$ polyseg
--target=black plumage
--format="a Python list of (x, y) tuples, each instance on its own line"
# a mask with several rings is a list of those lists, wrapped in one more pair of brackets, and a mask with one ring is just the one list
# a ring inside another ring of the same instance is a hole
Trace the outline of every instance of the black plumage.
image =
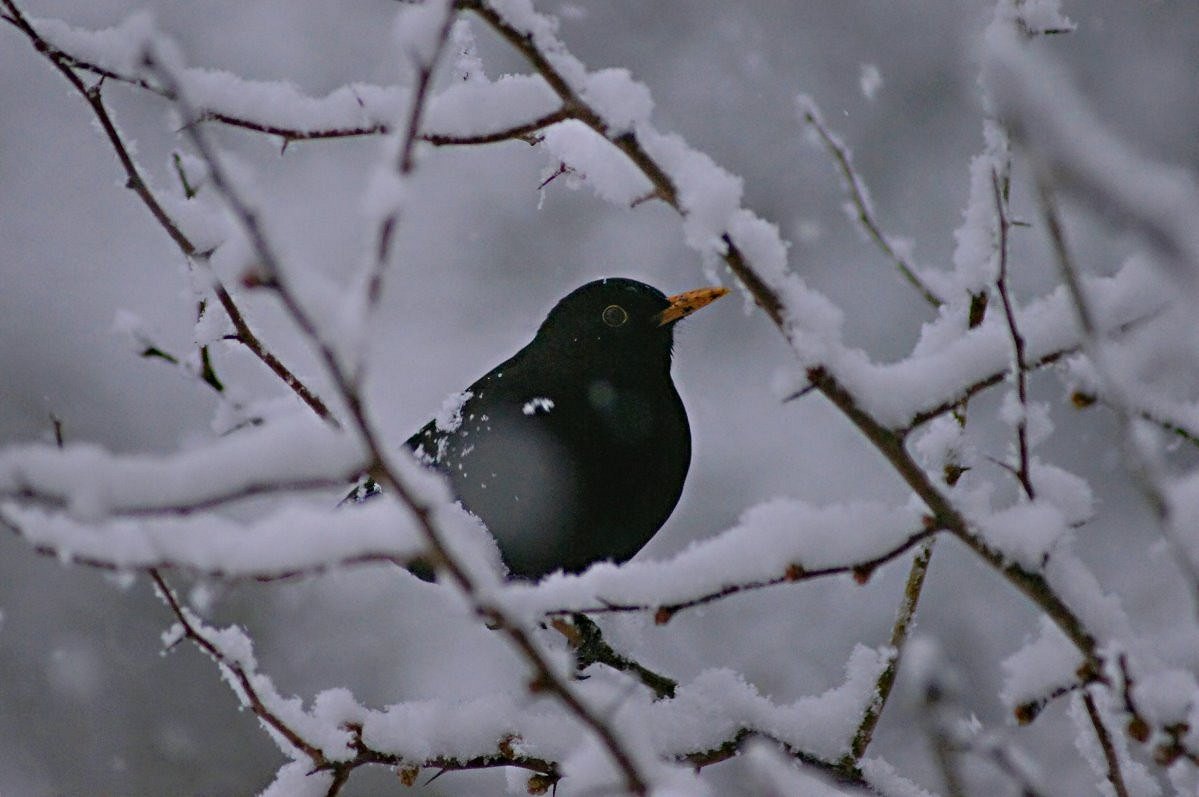
[(679, 500), (690, 463), (691, 440), (687, 414), (670, 375), (674, 323), (727, 292), (722, 288), (706, 288), (669, 297), (649, 285), (628, 278), (608, 278), (585, 284), (556, 303), (530, 343), (468, 387), (454, 416), (430, 422), (406, 442), (423, 460), (445, 473), (462, 504), (483, 520), (496, 539), (506, 565), (514, 577), (535, 578), (559, 569), (575, 573), (600, 560), (625, 561), (642, 548), (667, 520)]

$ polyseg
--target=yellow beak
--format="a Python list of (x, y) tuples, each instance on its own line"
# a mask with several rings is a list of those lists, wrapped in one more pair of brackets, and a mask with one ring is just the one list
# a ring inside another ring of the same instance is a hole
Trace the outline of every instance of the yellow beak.
[(668, 297), (669, 306), (653, 317), (657, 326), (663, 326), (679, 320), (691, 314), (723, 296), (729, 292), (727, 288), (721, 287), (706, 287), (685, 292)]

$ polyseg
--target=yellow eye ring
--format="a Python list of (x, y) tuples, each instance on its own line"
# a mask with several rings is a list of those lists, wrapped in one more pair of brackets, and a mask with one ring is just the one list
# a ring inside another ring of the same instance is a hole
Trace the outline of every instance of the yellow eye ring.
[(616, 328), (625, 324), (628, 319), (628, 314), (623, 308), (617, 305), (613, 304), (604, 309), (601, 316), (604, 323), (610, 327)]

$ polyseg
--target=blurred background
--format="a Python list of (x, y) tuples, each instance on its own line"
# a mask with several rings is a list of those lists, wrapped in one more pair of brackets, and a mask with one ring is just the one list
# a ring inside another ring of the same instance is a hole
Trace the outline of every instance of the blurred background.
[[(594, 0), (537, 5), (560, 16), (564, 42), (590, 67), (625, 66), (654, 93), (656, 126), (678, 133), (745, 181), (746, 205), (778, 225), (792, 243), (790, 266), (846, 310), (848, 339), (884, 361), (908, 352), (930, 311), (846, 218), (834, 168), (796, 122), (794, 95), (810, 93), (852, 149), (887, 232), (911, 240), (919, 264), (948, 268), (966, 194), (968, 161), (982, 146), (977, 53), (993, 4), (979, 0), (707, 3)], [(119, 310), (138, 314), (167, 351), (189, 352), (194, 308), (182, 257), (132, 193), (83, 101), (17, 31), (0, 25), (0, 444), (51, 439), (51, 414), (62, 419), (65, 436), (123, 452), (167, 452), (209, 440), (215, 403), (209, 391), (159, 361), (138, 359), (113, 325)], [(203, 656), (185, 644), (163, 656), (158, 636), (171, 621), (143, 578), (115, 578), (39, 556), (19, 539), (0, 535), (0, 794), (248, 794), (265, 786), (284, 759)], [(559, 180), (537, 192), (551, 162), (536, 148), (511, 142), (486, 148), (425, 150), (372, 346), (374, 408), (397, 446), (454, 393), (525, 343), (555, 300), (592, 277), (632, 275), (671, 293), (706, 284), (698, 257), (683, 246), (677, 218), (660, 204), (618, 209)], [(779, 495), (826, 503), (853, 499), (904, 500), (906, 491), (865, 442), (819, 396), (781, 404), (769, 385), (790, 355), (769, 320), (733, 296), (680, 326), (674, 368), (696, 438), (690, 478), (679, 509), (642, 556), (663, 557), (732, 525), (744, 509)], [(283, 692), (310, 697), (321, 689), (347, 685), (367, 705), (480, 693), (520, 667), (486, 632), (447, 621), (439, 594), (385, 570), (369, 569), (273, 586), (178, 582), (210, 617), (250, 628), (263, 666)], [(663, 628), (637, 617), (605, 622), (611, 639), (649, 665), (685, 681), (707, 667), (731, 666), (780, 704), (838, 685), (851, 647), (885, 643), (908, 567), (894, 562), (861, 587), (840, 579), (763, 591), (682, 614)], [(30, 0), (23, 10), (90, 29), (111, 26), (146, 8), (194, 66), (228, 70), (248, 78), (289, 81), (317, 96), (350, 82), (393, 83), (403, 71), (390, 39), (394, 2), (294, 0), (155, 2)], [(1100, 118), (1144, 155), (1196, 172), (1199, 165), (1199, 3), (1082, 0), (1062, 4), (1079, 30), (1036, 43), (1064, 63)], [(937, 548), (916, 632), (937, 643), (963, 685), (963, 710), (1032, 753), (1048, 793), (1090, 793), (1095, 781), (1075, 748), (1064, 704), (1052, 706), (1032, 728), (1016, 730), (998, 699), (1001, 661), (1037, 630), (1036, 615), (1022, 597), (948, 539)], [(341, 280), (361, 261), (370, 239), (361, 211), (364, 181), (382, 152), (376, 139), (294, 144), (213, 128), (220, 144), (250, 169), (288, 261)], [(1139, 630), (1169, 646), (1171, 620), (1186, 606), (1171, 567), (1151, 550), (1157, 538), (1113, 451), (1113, 424), (1103, 411), (1072, 412), (1053, 376), (1039, 375), (1033, 393), (1054, 404), (1056, 430), (1039, 455), (1088, 478), (1100, 501), (1101, 520), (1078, 532), (1085, 558), (1137, 619)], [(181, 142), (164, 101), (112, 84), (105, 96), (157, 188), (176, 191), (167, 162)], [(880, 725), (876, 752), (929, 788), (942, 788), (923, 734), (911, 732), (919, 698), (903, 675)], [(1066, 207), (1071, 242), (1088, 272), (1111, 273), (1138, 245), (1089, 215)], [(241, 300), (268, 344), (314, 385), (324, 386), (319, 365), (268, 295)], [(1035, 229), (1017, 234), (1011, 266), (1018, 299), (1039, 295), (1055, 283), (1043, 236)], [(217, 353), (219, 375), (250, 399), (283, 395), (282, 386), (241, 350)], [(497, 793), (502, 774), (449, 774), (417, 794)], [(519, 59), (475, 25), (488, 75), (525, 70)], [(1013, 786), (981, 764), (967, 769), (970, 794), (1005, 794)], [(352, 777), (351, 794), (399, 792), (395, 778), (382, 770)], [(725, 793), (741, 793), (741, 762), (713, 770)], [(1036, 218), (1025, 184), (1016, 182), (1015, 212)], [(1002, 457), (1010, 431), (977, 429)]]

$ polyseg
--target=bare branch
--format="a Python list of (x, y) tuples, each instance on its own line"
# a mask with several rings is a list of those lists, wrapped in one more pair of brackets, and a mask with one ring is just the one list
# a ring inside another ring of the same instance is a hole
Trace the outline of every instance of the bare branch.
[[(350, 724), (344, 728), (351, 736), (350, 746), (355, 752), (354, 758), (332, 760), (318, 747), (270, 709), (268, 702), (255, 687), (253, 675), (242, 663), (232, 658), (214, 642), (173, 593), (160, 573), (151, 570), (150, 574), (161, 596), (179, 624), (185, 637), (202, 649), (227, 673), (245, 703), (262, 722), (272, 728), (313, 762), (313, 771), (331, 772), (333, 777), (330, 793), (337, 793), (336, 784), (342, 784), (352, 771), (360, 766), (375, 764), (401, 768), (401, 781), (413, 784), (422, 768), (436, 769), (440, 772), (487, 769), (499, 767), (517, 767), (533, 772), (538, 786), (551, 787), (562, 778), (558, 763), (544, 758), (516, 752), (515, 737), (500, 739), (494, 752), (463, 758), (436, 756), (419, 761), (372, 748), (364, 741), (362, 725)], [(777, 744), (802, 763), (836, 779), (839, 783), (877, 794), (853, 761), (831, 762), (784, 743), (757, 729), (744, 727), (734, 732), (726, 742), (715, 747), (677, 755), (675, 759), (701, 769), (737, 756), (744, 742), (750, 738), (764, 738)]]
[[(365, 125), (303, 128), (287, 126), (213, 108), (199, 107), (197, 111), (197, 123), (213, 122), (248, 132), (277, 137), (287, 143), (355, 138), (370, 136), (388, 135), (394, 132), (393, 126), (385, 122), (377, 122)], [(489, 132), (470, 135), (460, 135), (433, 131), (418, 133), (417, 139), (438, 147), (484, 145), (514, 140), (527, 140), (541, 129), (571, 118), (570, 110), (564, 107), (532, 119)], [(89, 73), (99, 78), (135, 87), (172, 102), (176, 99), (174, 92), (167, 88), (137, 76), (126, 74), (101, 66), (63, 50), (43, 38), (38, 37), (37, 46), (39, 51), (73, 69)], [(15, 16), (4, 15), (3, 19), (29, 35)]]
[(998, 226), (998, 275), (996, 284), (1013, 349), (1013, 372), (1021, 414), (1016, 424), (1017, 448), (1017, 465), (1014, 471), (1028, 500), (1035, 500), (1035, 491), (1032, 482), (1029, 462), (1027, 373), (1028, 369), (1025, 352), (1025, 340), (1019, 330), (1012, 301), (1009, 294), (1007, 265), (1008, 257), (1008, 236), (1011, 227), (1007, 209), (1008, 199), (1007, 183), (1002, 184), (998, 173), (992, 168), (991, 176)]
[[(916, 429), (934, 419), (957, 409), (964, 402), (992, 387), (1003, 382), (1009, 373), (1009, 368), (996, 371), (963, 388), (957, 397), (916, 413), (908, 425), (895, 431), (902, 436), (906, 436)], [(1071, 355), (1079, 353), (1082, 349), (1082, 343), (1055, 349), (1033, 361), (1026, 363), (1026, 372), (1032, 372), (1054, 364)], [(1126, 333), (1149, 320), (1154, 315), (1150, 314), (1111, 328), (1110, 334), (1116, 335)], [(1164, 426), (1176, 424), (1165, 419), (1156, 422)], [(811, 390), (810, 385), (804, 392)]]
[(1093, 697), (1088, 689), (1082, 689), (1082, 699), (1089, 718), (1093, 726), (1107, 765), (1107, 777), (1112, 786), (1117, 797), (1128, 797), (1129, 793), (1125, 784), (1118, 756), (1109, 733), (1096, 705)]
[[(908, 425), (896, 431), (903, 437), (932, 420), (956, 409), (964, 402), (992, 387), (1003, 382), (1009, 372), (1005, 369), (993, 373), (963, 389), (961, 398), (956, 398), (915, 414)], [(1055, 350), (1027, 365), (1028, 370), (1036, 370), (1056, 363), (1062, 359), (1080, 351), (1079, 345)]]
[(915, 614), (933, 552), (936, 537), (929, 537), (921, 545), (913, 559), (889, 643), (890, 650), (889, 661), (879, 676), (874, 697), (868, 705), (856, 732), (851, 747), (852, 760), (856, 763), (860, 762), (872, 740), (874, 731), (886, 705), (897, 677), (901, 658)]
[(844, 192), (857, 215), (857, 220), (862, 230), (893, 263), (901, 276), (915, 288), (926, 302), (934, 307), (939, 307), (944, 302), (917, 274), (914, 268), (882, 229), (875, 213), (864, 181), (853, 165), (852, 154), (847, 146), (827, 125), (814, 101), (809, 97), (803, 96), (799, 102), (801, 118), (816, 132), (838, 171)]
[(290, 727), (266, 705), (256, 689), (251, 676), (240, 662), (232, 659), (216, 644), (210, 640), (193, 622), (189, 612), (184, 609), (160, 573), (151, 569), (150, 575), (160, 597), (175, 616), (185, 635), (210, 656), (231, 678), (236, 683), (245, 703), (259, 720), (276, 732), (290, 744), (309, 758), (317, 769), (328, 762), (320, 748), (302, 738), (299, 733)]
[[(415, 166), (414, 153), (434, 71), (447, 42), (456, 13), (452, 0), (446, 0), (443, 19), (427, 61), (422, 61), (415, 55), (416, 80), (401, 139), (395, 167), (396, 175), (400, 180), (410, 175)], [(392, 244), (402, 211), (402, 203), (396, 201), (381, 220), (376, 234), (375, 259), (368, 272), (366, 290), (366, 305), (368, 314), (377, 307), (382, 291), (383, 277), (390, 259)]]
[(357, 754), (351, 760), (330, 760), (318, 745), (308, 740), (271, 709), (255, 685), (255, 673), (247, 671), (243, 663), (233, 658), (206, 634), (202, 627), (182, 605), (161, 574), (151, 568), (149, 573), (159, 595), (175, 617), (185, 637), (206, 653), (226, 673), (245, 704), (264, 725), (268, 726), (311, 761), (313, 772), (328, 772), (332, 774), (328, 794), (336, 794), (354, 769), (367, 764), (379, 764), (402, 767), (417, 772), (424, 767), (445, 771), (483, 769), (511, 766), (527, 769), (549, 778), (552, 785), (561, 777), (556, 762), (516, 753), (509, 739), (500, 740), (495, 753), (464, 759), (434, 757), (418, 762), (370, 748), (363, 740), (361, 726), (351, 725), (345, 729), (352, 735), (351, 745)]
[(532, 143), (534, 134), (545, 128), (566, 120), (572, 118), (572, 110), (564, 106), (556, 110), (530, 121), (492, 132), (469, 136), (459, 136), (433, 132), (420, 134), (420, 139), (435, 146), (464, 146), (483, 145), (513, 140), (522, 140)]

